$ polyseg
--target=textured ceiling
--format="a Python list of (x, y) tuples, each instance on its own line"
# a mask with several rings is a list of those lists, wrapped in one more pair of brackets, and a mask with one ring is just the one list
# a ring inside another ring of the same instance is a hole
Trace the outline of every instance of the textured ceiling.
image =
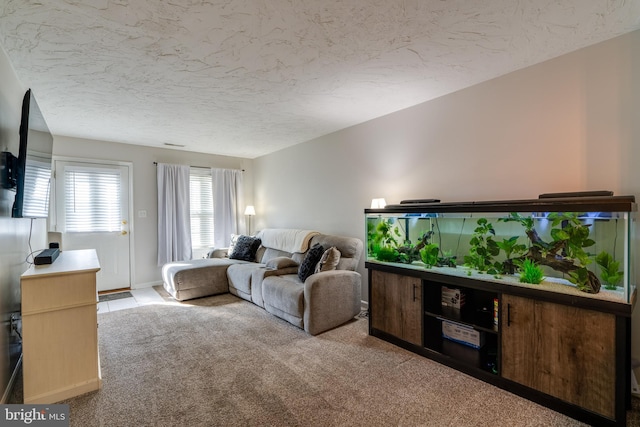
[(23, 84), (32, 88), (53, 134), (152, 146), (183, 145), (185, 150), (253, 158), (345, 128), (640, 28), (640, 0), (170, 0), (0, 0), (0, 40)]

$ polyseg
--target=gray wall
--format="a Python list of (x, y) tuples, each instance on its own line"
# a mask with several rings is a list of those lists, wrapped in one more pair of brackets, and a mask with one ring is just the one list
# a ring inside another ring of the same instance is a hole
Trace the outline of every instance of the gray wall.
[[(0, 334), (0, 395), (2, 404), (7, 397), (8, 386), (21, 351), (18, 336), (10, 330), (10, 314), (20, 315), (20, 286), (19, 277), (28, 267), (25, 261), (29, 252), (29, 233), (32, 225), (30, 219), (13, 219), (8, 217), (16, 192), (0, 189), (0, 268), (0, 315), (1, 319)], [(0, 45), (0, 151), (10, 151), (17, 156), (19, 143), (19, 130), (22, 100), (27, 88), (19, 81), (12, 68), (4, 51)], [(31, 239), (31, 245), (34, 250), (43, 248), (46, 242), (46, 221), (41, 219), (33, 221), (33, 233)]]
[[(369, 207), (372, 197), (384, 197), (389, 204), (412, 198), (438, 198), (444, 201), (461, 201), (536, 198), (539, 193), (607, 189), (619, 194), (640, 195), (640, 78), (640, 30), (412, 107), (254, 160), (256, 228), (282, 226), (307, 228), (365, 238), (364, 208)], [(640, 359), (639, 311), (634, 319), (634, 355)], [(358, 271), (365, 274), (363, 262)]]

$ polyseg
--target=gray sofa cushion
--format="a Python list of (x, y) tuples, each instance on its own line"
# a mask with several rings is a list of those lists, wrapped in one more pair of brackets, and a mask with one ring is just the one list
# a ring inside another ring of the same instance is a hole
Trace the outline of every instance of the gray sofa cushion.
[(290, 257), (286, 257), (277, 257), (269, 260), (265, 263), (265, 267), (269, 270), (276, 270), (284, 268), (293, 267), (298, 267), (298, 263)]
[(287, 257), (291, 258), (292, 254), (287, 252), (276, 249), (270, 248), (265, 248), (263, 245), (258, 252), (258, 256), (257, 258), (261, 263), (266, 264), (270, 260), (279, 257)]
[(264, 278), (262, 285), (262, 291), (265, 309), (275, 315), (281, 317), (283, 313), (287, 315), (285, 318), (288, 320), (292, 317), (302, 320), (304, 312), (304, 285), (296, 274), (287, 274), (289, 275), (271, 276)]
[(237, 260), (233, 260), (226, 258), (208, 258), (195, 260), (170, 263), (164, 265), (162, 269), (163, 285), (166, 290), (176, 299), (181, 301), (198, 297), (223, 293), (228, 291), (227, 279), (227, 269), (230, 265), (247, 263), (245, 261)]
[(341, 255), (340, 260), (337, 266), (337, 270), (350, 270), (354, 271), (357, 269), (358, 263), (363, 251), (363, 244), (360, 239), (331, 235), (321, 234), (313, 237), (311, 241), (311, 245), (319, 244), (326, 248), (335, 247), (340, 251)]
[[(245, 264), (235, 264), (228, 267), (227, 272), (228, 285), (230, 290), (235, 294), (247, 300), (251, 301), (251, 282), (252, 272), (257, 269), (265, 267), (261, 264), (253, 263), (247, 263)], [(240, 291), (238, 292), (233, 292), (234, 291)]]
[(251, 280), (251, 299), (254, 304), (264, 308), (263, 291), (263, 287), (262, 285), (263, 281), (266, 277), (290, 274), (296, 274), (298, 269), (297, 264), (293, 266), (276, 269), (258, 268), (253, 270)]
[(306, 281), (304, 287), (304, 313), (303, 322), (305, 330), (313, 335), (317, 334), (346, 322), (360, 312), (361, 278), (358, 272), (334, 270), (311, 275)]
[(229, 253), (229, 249), (227, 248), (211, 248), (207, 254), (206, 258), (227, 258)]

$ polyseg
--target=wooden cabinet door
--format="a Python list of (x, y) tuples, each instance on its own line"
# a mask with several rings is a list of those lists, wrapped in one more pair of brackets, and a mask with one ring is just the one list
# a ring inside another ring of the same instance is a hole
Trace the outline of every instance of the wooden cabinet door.
[(422, 345), (422, 284), (419, 278), (394, 274), (373, 270), (371, 277), (371, 324), (373, 328), (380, 330), (406, 341), (418, 345)]
[(611, 418), (615, 418), (615, 315), (509, 295), (502, 295), (502, 375), (506, 378)]

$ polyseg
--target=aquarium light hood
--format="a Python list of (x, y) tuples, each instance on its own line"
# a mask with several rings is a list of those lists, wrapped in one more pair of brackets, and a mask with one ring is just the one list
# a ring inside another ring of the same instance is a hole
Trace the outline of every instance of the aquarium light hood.
[(562, 211), (585, 212), (612, 212), (637, 211), (635, 196), (613, 196), (611, 191), (602, 196), (603, 192), (585, 192), (583, 193), (551, 193), (542, 195), (537, 199), (490, 201), (455, 202), (433, 203), (406, 203), (385, 205), (385, 208), (371, 209), (365, 209), (365, 213), (396, 213), (461, 212), (555, 212)]

